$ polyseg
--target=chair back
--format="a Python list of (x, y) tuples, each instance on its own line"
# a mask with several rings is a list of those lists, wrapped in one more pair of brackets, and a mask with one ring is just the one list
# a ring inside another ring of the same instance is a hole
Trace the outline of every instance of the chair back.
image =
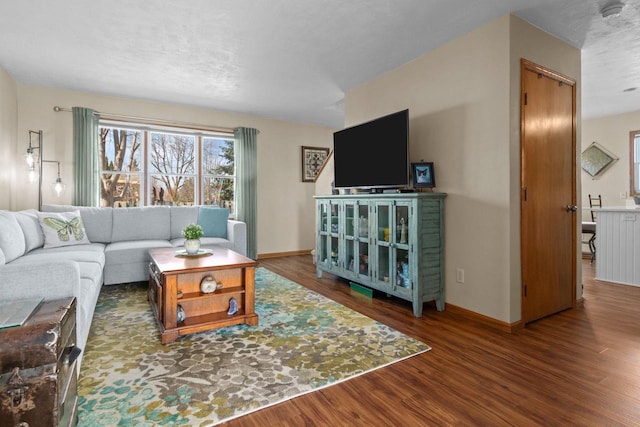
[[(590, 208), (598, 207), (598, 208), (602, 207), (602, 200), (601, 195), (595, 196), (592, 197), (590, 193), (588, 196), (589, 198), (589, 202)], [(592, 222), (596, 222), (596, 213), (592, 210), (591, 209), (591, 214)]]

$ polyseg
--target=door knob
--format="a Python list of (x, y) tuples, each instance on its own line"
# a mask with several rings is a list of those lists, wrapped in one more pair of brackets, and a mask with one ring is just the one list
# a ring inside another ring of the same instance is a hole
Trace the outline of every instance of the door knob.
[(569, 212), (576, 212), (577, 210), (577, 206), (575, 205), (567, 205), (566, 207), (566, 211)]

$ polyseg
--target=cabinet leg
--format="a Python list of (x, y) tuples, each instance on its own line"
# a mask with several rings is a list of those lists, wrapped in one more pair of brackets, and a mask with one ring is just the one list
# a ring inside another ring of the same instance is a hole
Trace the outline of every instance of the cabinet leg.
[(259, 319), (257, 315), (253, 314), (245, 317), (245, 324), (249, 325), (250, 326), (254, 326), (258, 325), (259, 321)]
[(172, 342), (176, 340), (179, 336), (179, 332), (177, 331), (166, 331), (161, 333), (161, 343), (163, 344), (167, 344)]
[(418, 300), (414, 300), (413, 303), (413, 312), (415, 317), (422, 317), (423, 306), (423, 302), (422, 300), (416, 301)]
[(444, 297), (441, 297), (437, 299), (436, 300), (436, 307), (438, 311), (444, 311), (445, 307)]
[(317, 268), (317, 278), (322, 278), (322, 274), (323, 274), (321, 269), (319, 268)]

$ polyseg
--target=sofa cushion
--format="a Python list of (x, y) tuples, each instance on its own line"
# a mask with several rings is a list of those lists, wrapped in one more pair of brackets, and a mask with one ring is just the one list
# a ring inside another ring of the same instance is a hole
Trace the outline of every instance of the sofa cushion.
[(6, 263), (8, 263), (23, 255), (26, 249), (25, 238), (21, 227), (16, 218), (14, 213), (6, 211), (0, 211), (0, 249), (3, 251)]
[(27, 209), (29, 210), (20, 211), (15, 213), (16, 218), (22, 229), (25, 239), (25, 252), (29, 252), (44, 245), (44, 235), (38, 219), (37, 211), (34, 209)]
[(227, 238), (227, 222), (229, 215), (229, 208), (200, 207), (198, 214), (198, 224), (202, 226), (204, 234), (204, 237), (214, 237)]
[(102, 243), (96, 243), (92, 242), (92, 243), (86, 245), (78, 246), (67, 246), (52, 248), (38, 248), (27, 254), (29, 256), (39, 254), (54, 254), (68, 252), (81, 253), (96, 252), (100, 253), (104, 253), (106, 245)]
[(160, 206), (148, 207), (121, 208), (113, 209), (113, 228), (111, 242), (131, 241), (142, 240), (169, 240), (170, 236), (170, 207)]
[(136, 241), (129, 241), (113, 242), (105, 248), (106, 264), (104, 272), (104, 283), (107, 285), (148, 280), (149, 249), (159, 247), (171, 247), (170, 243), (166, 240), (140, 240)]
[(96, 207), (75, 206), (69, 205), (43, 205), (40, 211), (47, 212), (65, 212), (79, 210), (87, 233), (88, 238), (91, 242), (110, 243), (112, 235), (113, 217), (112, 213), (113, 208), (109, 207), (100, 208)]
[(86, 233), (80, 212), (77, 210), (72, 212), (38, 212), (38, 217), (44, 236), (44, 248), (52, 248), (62, 246), (89, 244), (90, 242)]
[(107, 246), (105, 250), (106, 262), (110, 265), (133, 263), (140, 262), (149, 262), (149, 257), (148, 250), (152, 248), (163, 247), (169, 247), (171, 246), (169, 242), (165, 240), (138, 240), (134, 241), (127, 241), (115, 242)]
[(105, 262), (104, 245), (99, 243), (93, 243), (89, 245), (57, 247), (48, 249), (37, 249), (22, 257), (14, 261), (13, 264), (40, 262), (62, 260), (67, 260), (79, 262), (96, 264), (100, 268), (104, 268)]
[(79, 208), (88, 237), (91, 242), (109, 243), (111, 240), (113, 221), (112, 212), (114, 208), (108, 207), (101, 208), (95, 207), (82, 207)]
[(182, 229), (189, 224), (193, 224), (197, 222), (198, 216), (198, 208), (194, 206), (170, 206), (171, 218), (171, 232), (170, 239), (178, 238), (182, 236)]

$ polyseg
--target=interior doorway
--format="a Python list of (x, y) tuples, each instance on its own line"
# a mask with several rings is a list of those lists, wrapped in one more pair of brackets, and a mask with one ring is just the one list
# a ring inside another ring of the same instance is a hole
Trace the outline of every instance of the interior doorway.
[(575, 306), (576, 282), (576, 122), (575, 81), (543, 67), (523, 59), (521, 63), (521, 245), (522, 267), (522, 320), (524, 324)]

